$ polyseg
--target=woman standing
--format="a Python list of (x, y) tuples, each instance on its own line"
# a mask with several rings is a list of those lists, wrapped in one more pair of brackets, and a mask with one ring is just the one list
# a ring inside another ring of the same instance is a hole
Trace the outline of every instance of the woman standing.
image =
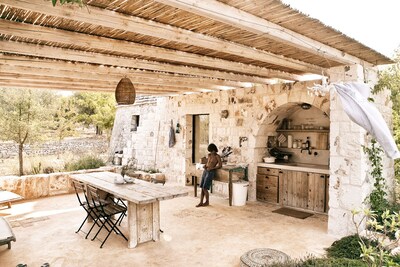
[[(207, 162), (205, 165), (200, 185), (201, 190), (202, 189), (201, 193), (200, 202), (196, 207), (207, 206), (209, 205), (209, 194), (208, 190), (210, 189), (212, 182), (212, 181), (215, 176), (216, 169), (222, 168), (222, 164), (221, 157), (217, 154), (218, 150), (215, 144), (211, 143), (208, 147), (207, 149), (210, 153), (208, 155)], [(206, 200), (203, 204), (204, 196)]]

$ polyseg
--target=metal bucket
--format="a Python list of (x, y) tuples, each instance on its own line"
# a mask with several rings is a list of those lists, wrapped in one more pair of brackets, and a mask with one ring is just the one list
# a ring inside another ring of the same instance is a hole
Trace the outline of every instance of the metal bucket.
[(122, 155), (118, 154), (115, 154), (113, 158), (113, 162), (112, 160), (113, 165), (122, 165)]

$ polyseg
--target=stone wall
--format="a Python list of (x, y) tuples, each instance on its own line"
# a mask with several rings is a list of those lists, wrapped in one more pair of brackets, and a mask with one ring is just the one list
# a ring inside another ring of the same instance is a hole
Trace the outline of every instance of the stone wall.
[[(339, 236), (344, 236), (354, 232), (355, 228), (352, 221), (352, 210), (357, 209), (361, 209), (366, 206), (365, 200), (373, 188), (373, 181), (370, 174), (371, 167), (366, 156), (363, 151), (362, 146), (368, 145), (371, 138), (364, 129), (351, 121), (344, 111), (338, 95), (334, 92), (330, 97), (331, 105), (331, 115), (330, 138), (331, 147), (330, 152), (330, 162), (329, 213), (328, 228), (330, 233)], [(377, 73), (375, 68), (366, 69), (359, 65), (353, 65), (351, 66), (339, 67), (330, 69), (331, 82), (347, 82), (351, 81), (364, 82), (368, 82), (371, 88), (377, 80)], [(391, 125), (391, 105), (388, 92), (383, 92), (376, 95), (372, 95), (375, 104), (385, 118), (389, 125)], [(386, 177), (391, 190), (393, 190), (394, 174), (393, 161), (383, 155), (383, 162), (384, 168), (383, 175)]]
[(0, 190), (4, 190), (13, 192), (22, 196), (25, 200), (57, 195), (62, 194), (70, 193), (75, 192), (71, 182), (70, 175), (83, 173), (103, 171), (112, 171), (116, 170), (112, 167), (102, 167), (102, 168), (90, 170), (83, 170), (72, 172), (55, 173), (47, 174), (43, 174), (23, 176), (4, 176), (0, 177)]
[[(228, 163), (239, 164), (249, 164), (249, 200), (255, 200), (256, 164), (261, 162), (267, 151), (266, 144), (268, 135), (276, 135), (276, 130), (281, 120), (287, 116), (295, 106), (299, 107), (299, 103), (308, 103), (319, 109), (321, 113), (329, 114), (329, 97), (317, 97), (308, 95), (306, 88), (315, 82), (300, 82), (293, 84), (285, 84), (267, 85), (243, 89), (186, 95), (158, 99), (157, 103), (118, 107), (110, 148), (110, 157), (115, 151), (122, 150), (125, 163), (130, 158), (134, 158), (138, 168), (158, 168), (165, 174), (168, 181), (173, 181), (183, 185), (191, 182), (191, 177), (195, 172), (192, 162), (192, 114), (209, 114), (210, 143), (214, 143), (221, 149), (225, 146), (231, 146), (234, 150), (228, 159)], [(176, 144), (173, 148), (168, 147), (168, 136), (171, 125), (171, 119), (174, 129), (178, 122), (181, 126), (181, 132), (175, 134)], [(130, 123), (132, 115), (140, 115), (140, 121), (137, 131), (131, 131)], [(221, 116), (221, 110), (228, 110), (229, 114), (226, 119)], [(326, 162), (329, 155), (322, 153), (317, 157), (326, 157)], [(239, 143), (240, 137), (247, 137), (246, 141)], [(208, 152), (204, 151), (204, 156)]]
[[(24, 153), (29, 156), (33, 156), (35, 155), (40, 156), (61, 154), (66, 152), (77, 153), (82, 153), (88, 151), (95, 153), (104, 153), (108, 151), (108, 143), (106, 137), (101, 137), (97, 138), (86, 138), (66, 139), (60, 142), (54, 141), (42, 143), (34, 144), (28, 144), (24, 146)], [(0, 159), (18, 158), (18, 144), (11, 142), (0, 142)]]
[[(227, 145), (233, 147), (233, 153), (228, 159), (229, 163), (249, 165), (249, 200), (255, 200), (256, 184), (256, 165), (266, 153), (267, 136), (275, 134), (281, 120), (289, 115), (301, 103), (310, 103), (330, 119), (330, 151), (321, 151), (316, 158), (308, 158), (305, 162), (330, 162), (329, 207), (329, 233), (342, 237), (355, 231), (351, 218), (351, 210), (364, 207), (363, 201), (372, 189), (372, 182), (369, 174), (370, 168), (368, 161), (362, 150), (362, 145), (366, 145), (371, 138), (363, 129), (351, 121), (344, 112), (336, 93), (321, 98), (307, 94), (307, 87), (312, 86), (315, 82), (298, 82), (293, 84), (266, 85), (234, 90), (159, 98), (157, 102), (118, 107), (116, 119), (109, 153), (111, 157), (115, 151), (123, 150), (125, 163), (132, 157), (138, 168), (156, 168), (165, 173), (168, 181), (173, 181), (183, 185), (191, 183), (191, 176), (196, 173), (192, 160), (192, 114), (209, 114), (210, 124), (209, 142), (215, 143), (220, 149)], [(368, 81), (372, 87), (377, 78), (375, 68), (368, 69), (358, 65), (330, 68), (331, 82)], [(391, 107), (388, 93), (382, 93), (374, 96), (375, 103), (387, 121), (391, 124)], [(168, 137), (171, 121), (174, 128), (178, 122), (181, 126), (181, 132), (176, 134), (176, 143), (173, 148), (168, 147)], [(384, 173), (389, 183), (393, 184), (393, 161), (384, 157)], [(140, 122), (137, 131), (131, 131), (130, 123), (132, 115), (140, 115)], [(227, 119), (220, 115), (222, 110), (227, 110), (229, 114)], [(239, 143), (240, 137), (247, 137), (246, 141)]]

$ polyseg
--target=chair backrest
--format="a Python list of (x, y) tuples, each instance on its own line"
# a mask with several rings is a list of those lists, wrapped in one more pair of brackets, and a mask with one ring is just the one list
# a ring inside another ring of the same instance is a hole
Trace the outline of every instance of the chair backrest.
[[(72, 180), (73, 185), (75, 190), (76, 195), (80, 204), (80, 205), (84, 205), (84, 201), (82, 201), (82, 200), (79, 193), (82, 192), (85, 194), (85, 187), (84, 183), (74, 180)], [(85, 197), (86, 199), (86, 194)]]
[(100, 196), (99, 197), (98, 189), (90, 185), (86, 185), (88, 201), (91, 201), (91, 205), (92, 203), (94, 207), (101, 207), (101, 209), (103, 209), (103, 205), (101, 204), (102, 200)]

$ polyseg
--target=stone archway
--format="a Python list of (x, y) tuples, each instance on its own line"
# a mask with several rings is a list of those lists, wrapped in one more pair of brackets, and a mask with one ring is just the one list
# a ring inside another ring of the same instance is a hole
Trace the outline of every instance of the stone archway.
[[(309, 95), (303, 86), (294, 86), (288, 90), (283, 90), (278, 94), (268, 99), (265, 104), (262, 118), (257, 126), (253, 128), (251, 139), (254, 163), (249, 165), (249, 178), (254, 177), (250, 181), (252, 186), (249, 195), (252, 200), (256, 200), (256, 183), (255, 179), (257, 167), (257, 162), (261, 162), (263, 157), (267, 151), (266, 147), (268, 135), (276, 135), (276, 131), (283, 119), (291, 115), (300, 109), (301, 109), (300, 104), (305, 103), (310, 104), (315, 110), (319, 110), (321, 114), (325, 114), (328, 119), (328, 124), (324, 126), (330, 127), (329, 122), (330, 106), (329, 95), (322, 97), (318, 97), (313, 95)], [(325, 151), (328, 155), (329, 158), (329, 151)]]

